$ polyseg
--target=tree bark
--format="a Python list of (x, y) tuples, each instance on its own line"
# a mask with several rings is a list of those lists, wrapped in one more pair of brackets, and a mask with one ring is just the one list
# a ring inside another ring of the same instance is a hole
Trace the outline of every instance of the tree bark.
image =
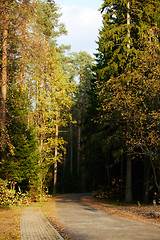
[(156, 186), (159, 193), (160, 195), (160, 189), (158, 181), (155, 167), (154, 168), (153, 158), (150, 157), (150, 160), (153, 172), (154, 177), (154, 181)]
[(72, 124), (70, 121), (70, 145), (71, 143), (70, 150), (70, 172), (72, 176), (73, 170), (73, 133)]
[(144, 201), (147, 205), (148, 202), (149, 196), (149, 187), (150, 173), (150, 166), (148, 162), (145, 162), (144, 165)]
[(58, 125), (57, 123), (58, 119), (58, 115), (56, 115), (56, 119), (55, 134), (55, 143), (56, 141), (55, 148), (55, 156), (54, 171), (54, 176), (53, 189), (53, 193), (54, 195), (57, 191), (57, 163), (58, 149)]
[(127, 48), (129, 51), (130, 47), (130, 26), (131, 22), (130, 11), (130, 1), (128, 1), (127, 4), (127, 35), (128, 39)]
[(77, 173), (79, 177), (80, 171), (80, 149), (81, 145), (80, 147), (81, 139), (81, 122), (80, 118), (81, 114), (79, 112), (79, 116), (78, 129), (78, 146), (77, 161)]
[(110, 174), (109, 165), (108, 162), (106, 167), (107, 173), (107, 186), (110, 186)]
[(127, 156), (126, 172), (126, 183), (125, 196), (125, 200), (127, 203), (131, 203), (132, 201), (132, 161), (130, 156)]
[[(8, 1), (6, 0), (5, 3), (5, 7), (3, 16), (4, 20), (3, 34), (2, 43), (2, 69), (1, 86), (1, 137), (2, 149), (4, 152), (5, 148), (6, 138), (5, 134), (6, 128), (6, 107), (7, 89), (7, 60), (8, 54), (7, 47), (8, 29), (8, 14), (7, 9), (8, 5)], [(4, 160), (2, 155), (2, 159), (0, 160)]]
[[(131, 203), (132, 201), (132, 161), (130, 156), (129, 153), (127, 157), (126, 170), (126, 183), (125, 196), (125, 200), (127, 203)], [(128, 40), (127, 47), (128, 51), (127, 53), (127, 57), (129, 56), (130, 44), (130, 26), (131, 22), (130, 13), (130, 1), (128, 1), (127, 4), (127, 28), (128, 28), (127, 32)], [(128, 122), (127, 124), (129, 124)], [(129, 127), (128, 128), (129, 130)]]
[(22, 92), (23, 84), (24, 70), (24, 63), (23, 65), (24, 56), (22, 52), (21, 58), (22, 58), (20, 72), (20, 89)]
[[(82, 105), (81, 91), (80, 92), (80, 101), (79, 99), (80, 103), (78, 117), (78, 142), (77, 151), (78, 149), (77, 154), (77, 174), (79, 177), (80, 173), (80, 159), (81, 143), (81, 124), (82, 122), (81, 117), (82, 119), (81, 112), (81, 103)], [(80, 85), (82, 82), (82, 77), (80, 73)]]
[[(22, 91), (24, 79), (24, 73), (25, 63), (24, 64), (25, 57), (25, 53), (26, 55), (25, 51), (26, 39), (25, 40), (26, 36), (26, 32), (27, 20), (30, 21), (26, 18), (28, 18), (26, 13), (24, 13), (22, 22), (21, 27), (22, 27), (21, 32), (22, 35), (21, 40), (21, 61), (20, 65), (21, 63), (20, 70), (20, 90)], [(29, 0), (24, 0), (22, 4), (23, 4), (24, 8), (25, 8), (29, 9)]]

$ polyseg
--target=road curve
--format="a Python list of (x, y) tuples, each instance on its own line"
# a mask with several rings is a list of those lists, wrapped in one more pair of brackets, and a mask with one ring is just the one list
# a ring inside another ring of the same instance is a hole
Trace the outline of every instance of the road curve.
[(82, 194), (69, 194), (71, 195), (66, 195), (58, 197), (56, 201), (56, 211), (58, 220), (70, 233), (73, 238), (77, 240), (137, 240), (160, 240), (160, 227), (159, 227), (145, 223), (142, 221), (133, 221), (112, 216), (105, 212), (101, 210), (97, 210), (81, 201), (81, 197), (85, 195)]

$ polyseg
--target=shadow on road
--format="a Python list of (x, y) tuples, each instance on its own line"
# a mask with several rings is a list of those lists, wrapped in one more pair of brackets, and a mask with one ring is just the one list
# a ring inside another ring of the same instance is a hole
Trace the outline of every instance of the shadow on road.
[(87, 196), (89, 197), (93, 194), (91, 193), (77, 193), (79, 194), (75, 193), (77, 194), (69, 194), (60, 196), (56, 198), (56, 202), (63, 203), (67, 203), (71, 202), (74, 203), (78, 203), (81, 207), (82, 205), (84, 209), (88, 211), (96, 212), (97, 210), (89, 205), (84, 203), (81, 199), (84, 197), (88, 197)]

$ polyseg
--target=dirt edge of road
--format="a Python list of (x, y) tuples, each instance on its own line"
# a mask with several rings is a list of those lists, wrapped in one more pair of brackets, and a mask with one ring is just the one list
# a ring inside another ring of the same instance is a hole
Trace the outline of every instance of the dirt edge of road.
[(142, 220), (147, 223), (151, 224), (151, 223), (156, 225), (160, 227), (160, 205), (156, 206), (140, 206), (140, 207), (136, 205), (126, 206), (117, 206), (115, 207), (109, 204), (103, 203), (95, 198), (94, 196), (85, 196), (81, 198), (82, 201), (91, 206), (97, 209), (105, 211), (110, 214), (120, 218), (125, 218), (133, 221)]

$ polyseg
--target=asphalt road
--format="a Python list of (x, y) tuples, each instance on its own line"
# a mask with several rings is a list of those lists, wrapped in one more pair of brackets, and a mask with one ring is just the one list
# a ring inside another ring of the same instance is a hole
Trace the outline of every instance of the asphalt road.
[(160, 240), (160, 227), (153, 224), (146, 223), (140, 220), (138, 221), (133, 220), (133, 221), (116, 217), (110, 215), (106, 212), (99, 210), (97, 210), (81, 201), (82, 194), (73, 194), (69, 195), (62, 196), (57, 198), (56, 205), (56, 211), (59, 222), (70, 232), (74, 239), (81, 240), (141, 240)]

